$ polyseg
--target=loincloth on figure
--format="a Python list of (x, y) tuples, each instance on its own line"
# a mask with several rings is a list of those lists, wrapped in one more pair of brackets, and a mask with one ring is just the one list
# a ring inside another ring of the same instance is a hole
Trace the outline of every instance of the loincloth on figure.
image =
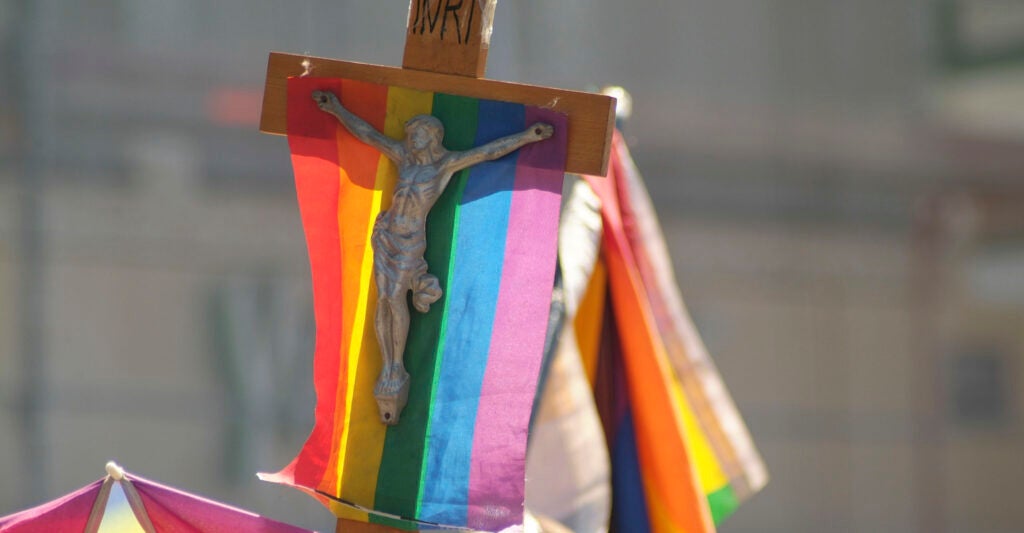
[[(426, 313), (431, 305), (441, 297), (442, 293), (438, 279), (428, 272), (428, 265), (424, 258), (426, 243), (425, 231), (421, 229), (407, 233), (400, 233), (393, 231), (392, 217), (389, 212), (385, 211), (379, 214), (375, 222), (371, 238), (374, 261), (374, 271), (377, 278), (379, 298), (404, 297), (406, 290), (413, 291), (413, 305), (419, 312)], [(382, 283), (382, 279), (388, 283)]]

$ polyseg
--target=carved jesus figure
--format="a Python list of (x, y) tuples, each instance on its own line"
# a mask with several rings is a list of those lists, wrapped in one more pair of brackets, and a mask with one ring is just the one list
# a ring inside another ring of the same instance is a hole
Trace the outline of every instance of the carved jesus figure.
[(437, 118), (427, 115), (417, 115), (405, 123), (405, 141), (397, 141), (386, 136), (342, 106), (336, 96), (328, 91), (314, 91), (312, 97), (320, 109), (334, 116), (358, 139), (378, 149), (397, 165), (399, 174), (390, 207), (378, 215), (371, 235), (378, 299), (375, 320), (375, 329), (383, 361), (383, 366), (374, 390), (382, 423), (396, 425), (408, 398), (409, 376), (404, 365), (404, 353), (410, 322), (407, 295), (411, 290), (413, 306), (424, 314), (443, 295), (438, 279), (429, 273), (424, 256), (426, 245), (425, 225), (428, 213), (448, 185), (454, 173), (482, 162), (499, 158), (528, 144), (549, 138), (554, 133), (551, 125), (540, 123), (534, 124), (524, 131), (463, 152), (449, 151), (443, 147), (444, 127)]

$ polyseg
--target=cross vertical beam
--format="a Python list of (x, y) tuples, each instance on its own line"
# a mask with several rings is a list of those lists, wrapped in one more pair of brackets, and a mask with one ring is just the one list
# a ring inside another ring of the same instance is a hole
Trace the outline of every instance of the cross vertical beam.
[(403, 68), (480, 78), (484, 76), (493, 20), (496, 0), (411, 0), (403, 61)]

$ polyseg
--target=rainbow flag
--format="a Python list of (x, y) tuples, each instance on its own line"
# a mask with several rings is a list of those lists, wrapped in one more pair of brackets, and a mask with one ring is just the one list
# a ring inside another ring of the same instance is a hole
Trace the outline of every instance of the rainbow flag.
[(615, 135), (608, 178), (585, 177), (599, 199), (603, 225), (602, 252), (574, 320), (581, 356), (594, 390), (612, 461), (612, 528), (621, 531), (670, 531), (709, 532), (767, 482), (767, 472), (742, 420), (693, 325), (680, 296), (662, 234), (642, 180), (620, 135)]
[[(556, 260), (556, 237), (565, 157), (567, 124), (565, 116), (540, 108), (338, 79), (294, 78), (289, 80), (287, 127), (300, 209), (310, 257), (317, 328), (314, 379), (317, 396), (315, 427), (298, 456), (282, 472), (261, 477), (312, 493), (340, 517), (412, 529), (435, 525), (495, 530), (522, 523), (528, 425), (541, 361)], [(397, 175), (396, 166), (374, 148), (357, 141), (331, 116), (318, 110), (310, 96), (313, 90), (332, 90), (346, 107), (391, 138), (402, 139), (404, 122), (418, 114), (433, 114), (446, 126), (445, 147), (461, 151), (525, 129), (538, 120), (554, 125), (555, 135), (496, 161), (472, 167), (455, 176), (428, 218), (426, 260), (445, 293), (426, 315), (414, 311), (404, 360), (411, 377), (409, 401), (397, 426), (381, 425), (372, 391), (382, 364), (372, 324), (376, 303), (370, 235), (376, 215), (388, 207)]]

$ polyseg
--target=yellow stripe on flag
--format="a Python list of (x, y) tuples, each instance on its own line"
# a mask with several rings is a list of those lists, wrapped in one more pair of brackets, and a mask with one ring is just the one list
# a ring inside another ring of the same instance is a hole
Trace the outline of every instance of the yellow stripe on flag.
[(710, 494), (727, 486), (728, 480), (712, 448), (703, 428), (699, 423), (685, 395), (680, 382), (673, 371), (672, 382), (672, 389), (673, 397), (682, 412), (684, 433), (691, 458), (696, 466), (699, 481), (705, 495)]
[[(376, 311), (376, 287), (373, 275), (373, 262), (371, 234), (368, 230), (360, 272), (360, 291), (349, 352), (348, 391), (347, 405), (351, 406), (346, 415), (345, 431), (341, 446), (342, 456), (339, 460), (339, 494), (362, 505), (373, 506), (378, 470), (386, 429), (380, 422), (375, 401), (371, 394), (381, 367), (381, 358), (373, 324)], [(381, 209), (383, 190), (397, 179), (397, 173), (393, 164), (382, 155), (378, 163), (370, 211), (370, 229)], [(341, 517), (354, 520), (367, 521), (367, 513), (343, 507)], [(358, 440), (348, 442), (352, 432), (359, 435)]]
[(602, 259), (595, 262), (592, 275), (579, 305), (574, 322), (574, 326), (585, 373), (592, 389), (596, 378), (598, 358), (600, 350), (601, 334), (604, 324), (605, 300), (607, 292), (607, 270)]

